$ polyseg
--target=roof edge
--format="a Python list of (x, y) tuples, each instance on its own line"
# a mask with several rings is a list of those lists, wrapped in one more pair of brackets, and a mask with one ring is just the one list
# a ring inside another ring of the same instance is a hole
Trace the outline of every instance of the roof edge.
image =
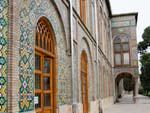
[(110, 2), (109, 0), (106, 0), (106, 4), (108, 9), (110, 19), (112, 16), (112, 12)]
[(138, 18), (138, 12), (131, 12), (127, 13), (115, 14), (112, 15), (112, 19), (113, 17), (126, 16), (130, 16), (134, 15), (136, 20), (136, 24), (137, 24)]

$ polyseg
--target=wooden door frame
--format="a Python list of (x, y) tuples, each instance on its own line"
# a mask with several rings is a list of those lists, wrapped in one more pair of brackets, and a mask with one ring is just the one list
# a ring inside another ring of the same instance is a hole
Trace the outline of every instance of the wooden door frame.
[[(83, 102), (83, 98), (82, 89), (82, 75), (83, 77), (82, 72), (86, 74), (86, 81), (85, 79), (86, 85), (86, 87), (87, 91), (86, 89), (87, 98), (86, 99), (87, 103), (83, 103), (84, 104), (86, 104), (87, 108), (86, 110), (87, 112), (88, 113), (89, 109), (89, 105), (87, 104), (89, 104), (88, 97), (88, 58), (85, 50), (83, 50), (81, 54), (81, 67), (80, 71), (81, 69), (80, 73), (81, 79), (81, 90), (82, 98), (82, 102)], [(86, 63), (86, 68), (85, 70), (82, 70), (82, 65), (84, 65), (85, 67), (85, 64), (82, 64), (83, 61), (82, 60), (86, 60), (85, 61), (84, 63)], [(85, 112), (83, 107), (83, 113)], [(84, 108), (84, 105), (83, 106)]]
[[(53, 103), (52, 107), (53, 107), (52, 109), (53, 113), (57, 113), (56, 112), (58, 108), (57, 107), (57, 88), (58, 90), (57, 86), (58, 88), (57, 83), (58, 85), (57, 78), (57, 74), (58, 76), (57, 71), (58, 67), (57, 62), (57, 56), (56, 52), (57, 54), (56, 44), (54, 32), (50, 23), (47, 18), (43, 17), (42, 16), (39, 20), (39, 21), (42, 20), (46, 21), (47, 26), (48, 25), (51, 35), (51, 37), (50, 37), (53, 44), (53, 55), (50, 51), (48, 52), (43, 50), (39, 47), (35, 45), (37, 44), (35, 44), (34, 52), (35, 51), (34, 55), (37, 53), (41, 53), (45, 55), (47, 55), (53, 59), (52, 62), (53, 67), (52, 70), (52, 74), (53, 74), (52, 79), (53, 83), (52, 81), (53, 95), (53, 96), (52, 100), (53, 98)], [(36, 32), (38, 31), (36, 30), (35, 29), (35, 34), (37, 34)], [(34, 38), (35, 41), (37, 39), (35, 38)], [(34, 36), (36, 37), (36, 35)], [(34, 72), (35, 74), (35, 71)]]
[(84, 24), (86, 25), (86, 18), (87, 20), (86, 16), (87, 10), (86, 12), (87, 8), (87, 0), (80, 0), (80, 17)]

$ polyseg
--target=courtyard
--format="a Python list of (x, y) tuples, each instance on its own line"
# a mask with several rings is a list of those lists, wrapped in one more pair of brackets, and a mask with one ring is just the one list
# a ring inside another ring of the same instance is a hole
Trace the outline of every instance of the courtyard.
[(120, 98), (120, 102), (116, 104), (113, 105), (104, 111), (104, 113), (150, 113), (150, 109), (149, 111), (150, 105), (150, 99), (149, 97), (141, 96), (143, 95), (138, 95), (138, 99), (136, 104), (133, 103), (132, 99), (132, 95), (125, 95), (121, 100)]

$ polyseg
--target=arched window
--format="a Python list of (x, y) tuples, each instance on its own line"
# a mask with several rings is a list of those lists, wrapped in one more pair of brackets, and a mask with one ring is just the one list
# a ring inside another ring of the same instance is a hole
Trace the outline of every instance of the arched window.
[(130, 60), (129, 55), (129, 37), (127, 35), (123, 34), (116, 36), (114, 40), (114, 48), (115, 62), (115, 66), (128, 65), (130, 64), (130, 62), (129, 58)]
[(88, 68), (87, 59), (87, 55), (85, 51), (83, 51), (81, 55), (81, 85), (82, 97), (83, 109), (83, 113), (88, 113), (88, 76), (87, 78), (88, 72)]
[(85, 25), (86, 23), (86, 0), (80, 0), (80, 16), (82, 20), (84, 23)]
[(35, 46), (35, 84), (35, 97), (37, 101), (35, 104), (36, 113), (54, 113), (55, 100), (55, 93), (54, 95), (55, 89), (55, 82), (54, 84), (55, 72), (56, 68), (55, 67), (55, 49), (54, 34), (50, 25), (47, 19), (43, 17), (38, 21), (36, 29)]

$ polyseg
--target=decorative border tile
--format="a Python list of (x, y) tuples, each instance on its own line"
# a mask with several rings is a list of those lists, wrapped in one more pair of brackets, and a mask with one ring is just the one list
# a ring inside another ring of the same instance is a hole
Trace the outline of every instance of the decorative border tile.
[(7, 45), (8, 35), (8, 1), (6, 0), (0, 0), (0, 112), (5, 113), (7, 112), (7, 51), (8, 43)]
[(19, 80), (20, 78), (19, 85), (19, 106), (20, 112), (23, 112), (30, 111), (34, 110), (34, 66), (33, 59), (34, 55), (33, 36), (33, 28), (29, 27), (31, 26), (29, 16), (29, 12), (28, 5), (29, 5), (31, 1), (26, 1), (26, 3), (20, 7), (20, 38), (19, 57), (20, 55), (19, 64)]

